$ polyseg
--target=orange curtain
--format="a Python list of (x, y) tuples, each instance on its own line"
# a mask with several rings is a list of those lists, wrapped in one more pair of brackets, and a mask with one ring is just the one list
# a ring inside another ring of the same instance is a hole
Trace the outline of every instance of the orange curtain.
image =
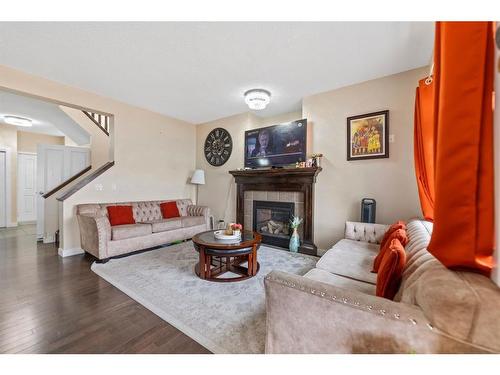
[[(433, 82), (429, 88), (433, 100), (427, 100), (427, 90), (419, 86), (417, 103), (420, 107), (416, 119), (416, 142), (419, 148), (418, 156), (426, 159), (423, 164), (417, 161), (417, 178), (425, 176), (422, 189), (424, 214), (434, 220), (434, 228), (428, 250), (447, 267), (475, 270), (487, 275), (492, 271), (494, 240), (494, 220), (493, 143), (493, 104), (494, 60), (494, 24), (490, 22), (438, 22), (436, 26)], [(432, 143), (426, 137), (432, 138)]]
[(414, 125), (414, 150), (415, 168), (417, 179), (417, 183), (421, 206), (424, 218), (429, 221), (433, 221), (434, 215), (434, 193), (435, 189), (434, 182), (434, 132), (435, 128), (434, 123), (434, 86), (433, 79), (429, 78), (420, 80), (416, 93)]

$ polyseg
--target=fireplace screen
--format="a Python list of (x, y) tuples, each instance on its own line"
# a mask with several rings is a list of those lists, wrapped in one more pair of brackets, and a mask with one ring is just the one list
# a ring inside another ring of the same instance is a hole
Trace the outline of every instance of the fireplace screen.
[(256, 201), (253, 202), (253, 222), (254, 230), (263, 236), (263, 242), (287, 248), (290, 236), (290, 220), (294, 212), (294, 203), (288, 202)]

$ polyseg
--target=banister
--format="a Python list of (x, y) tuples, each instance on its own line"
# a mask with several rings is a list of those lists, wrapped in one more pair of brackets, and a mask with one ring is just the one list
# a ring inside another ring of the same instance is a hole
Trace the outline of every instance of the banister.
[(91, 165), (88, 166), (76, 174), (61, 183), (42, 196), (43, 198), (47, 198), (49, 197), (66, 186), (70, 183), (78, 178), (87, 172), (91, 169)]
[[(95, 124), (108, 136), (109, 136), (109, 120), (108, 116), (97, 114), (83, 110), (81, 111)], [(99, 120), (99, 121), (95, 119), (93, 115), (97, 115)], [(101, 123), (101, 117), (104, 121), (104, 124)]]
[(63, 201), (68, 198), (74, 194), (83, 187), (112, 167), (116, 163), (113, 161), (106, 163), (96, 170), (83, 178), (79, 181), (72, 187), (62, 195), (56, 198), (59, 201)]

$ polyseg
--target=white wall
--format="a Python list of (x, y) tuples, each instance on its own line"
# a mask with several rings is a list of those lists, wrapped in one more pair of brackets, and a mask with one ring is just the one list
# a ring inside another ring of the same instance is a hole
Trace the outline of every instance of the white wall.
[(107, 135), (80, 110), (64, 106), (59, 106), (59, 108), (84, 130), (90, 135), (90, 145), (81, 145), (90, 147), (91, 151), (91, 164), (93, 169), (101, 166), (110, 160), (110, 137)]
[[(304, 118), (308, 119), (309, 141), (308, 154), (320, 152), (324, 154), (322, 162), (323, 171), (318, 175), (315, 193), (315, 243), (321, 249), (327, 249), (343, 236), (345, 220), (359, 220), (361, 199), (365, 197), (375, 198), (377, 202), (377, 222), (389, 223), (397, 219), (405, 219), (421, 215), (416, 184), (413, 160), (413, 124), (415, 89), (419, 80), (427, 74), (426, 67), (303, 98), (302, 111), (266, 119), (259, 119), (247, 113), (197, 125), (197, 167), (207, 171), (207, 184), (200, 187), (200, 203), (210, 206), (217, 219), (223, 215), (229, 184), (235, 185), (229, 170), (244, 167), (244, 130)], [(387, 109), (390, 111), (390, 134), (395, 134), (395, 143), (390, 143), (390, 158), (347, 162), (346, 157), (346, 117)], [(233, 155), (223, 167), (212, 167), (206, 162), (203, 152), (203, 144), (208, 133), (215, 127), (223, 127), (229, 131), (233, 139)], [(226, 221), (235, 218), (235, 186), (233, 186)]]
[[(64, 229), (62, 246), (66, 249), (79, 247), (79, 232), (74, 216), (76, 203), (129, 201), (158, 199), (194, 198), (194, 188), (186, 182), (195, 168), (195, 152), (196, 138), (195, 125), (132, 106), (82, 90), (30, 75), (4, 66), (0, 66), (0, 87), (23, 92), (108, 113), (114, 114), (114, 146), (115, 166), (66, 201), (64, 205)], [(103, 191), (95, 190), (96, 184), (102, 184)]]
[[(235, 221), (236, 209), (236, 199), (234, 177), (227, 172), (244, 166), (244, 131), (265, 126), (301, 119), (302, 113), (299, 111), (268, 118), (262, 118), (258, 117), (252, 113), (245, 113), (213, 121), (207, 123), (199, 124), (196, 129), (196, 167), (205, 170), (206, 178), (206, 185), (199, 186), (199, 198), (200, 204), (209, 206), (215, 219), (215, 224), (219, 219), (223, 219), (227, 222), (231, 222)], [(233, 143), (233, 150), (230, 158), (222, 167), (214, 167), (207, 162), (203, 152), (204, 143), (208, 133), (216, 127), (221, 127), (229, 131), (231, 135)]]
[(60, 136), (55, 136), (37, 133), (24, 131), (17, 131), (17, 141), (18, 145), (17, 148), (18, 152), (22, 152), (37, 153), (37, 144), (45, 144), (64, 145), (64, 137)]
[(11, 165), (6, 166), (10, 172), (10, 181), (9, 192), (5, 191), (9, 196), (7, 199), (7, 206), (9, 206), (7, 210), (6, 225), (9, 226), (17, 226), (17, 131), (13, 126), (0, 124), (0, 147), (7, 148), (9, 151), (9, 164)]
[[(115, 166), (65, 202), (62, 246), (66, 249), (79, 247), (79, 236), (74, 214), (76, 203), (105, 202), (193, 197), (195, 188), (187, 183), (195, 167), (205, 169), (207, 173), (207, 184), (200, 187), (200, 203), (210, 206), (217, 218), (223, 217), (225, 208), (228, 201), (227, 221), (235, 218), (235, 191), (228, 197), (229, 186), (234, 184), (228, 170), (242, 167), (244, 159), (243, 139), (245, 130), (306, 117), (311, 127), (312, 146), (307, 152), (321, 152), (325, 155), (316, 187), (315, 230), (315, 242), (322, 249), (328, 248), (342, 236), (344, 220), (358, 220), (360, 200), (365, 196), (377, 199), (377, 217), (379, 222), (390, 222), (399, 218), (406, 219), (420, 214), (413, 164), (413, 117), (415, 88), (419, 79), (426, 75), (426, 68), (406, 72), (304, 98), (302, 111), (263, 120), (248, 112), (197, 126), (53, 82), (0, 66), (0, 86), (115, 114)], [(390, 145), (390, 159), (346, 162), (346, 117), (384, 109), (390, 109), (390, 133), (395, 135), (396, 141)], [(222, 167), (211, 167), (205, 160), (202, 146), (208, 132), (218, 126), (226, 128), (232, 135), (234, 148), (230, 160)], [(102, 191), (96, 191), (96, 184), (102, 185)]]
[[(88, 146), (91, 151), (91, 170), (65, 187), (60, 191), (44, 200), (45, 219), (44, 222), (44, 239), (54, 239), (54, 233), (59, 229), (62, 234), (64, 230), (61, 225), (62, 221), (60, 217), (59, 202), (57, 198), (84, 178), (89, 174), (102, 166), (109, 161), (112, 161), (112, 155), (110, 155), (110, 138), (80, 110), (64, 106), (59, 106), (59, 108), (86, 132), (90, 135), (90, 144)], [(79, 146), (67, 136), (62, 139), (66, 145), (75, 146)], [(75, 244), (73, 247), (77, 247)]]
[[(312, 124), (313, 144), (313, 152), (320, 152), (324, 154), (322, 162), (323, 171), (319, 174), (316, 189), (315, 216), (315, 240), (320, 248), (329, 247), (343, 236), (344, 224), (346, 220), (360, 220), (360, 200), (365, 197), (374, 198), (377, 202), (377, 222), (390, 223), (398, 219), (406, 219), (421, 215), (414, 168), (413, 149), (413, 133), (415, 89), (419, 80), (427, 74), (426, 67), (386, 77), (308, 97), (303, 100), (303, 115)], [(346, 161), (347, 117), (389, 109), (389, 134), (395, 135), (395, 142), (389, 144), (390, 158), (384, 159)]]

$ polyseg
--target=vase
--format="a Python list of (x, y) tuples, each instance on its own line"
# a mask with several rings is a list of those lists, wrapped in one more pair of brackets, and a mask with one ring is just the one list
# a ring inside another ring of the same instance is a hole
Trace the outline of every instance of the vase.
[(300, 240), (299, 235), (297, 231), (297, 228), (295, 228), (294, 227), (293, 232), (290, 238), (289, 247), (290, 252), (298, 252), (298, 249), (300, 244)]

